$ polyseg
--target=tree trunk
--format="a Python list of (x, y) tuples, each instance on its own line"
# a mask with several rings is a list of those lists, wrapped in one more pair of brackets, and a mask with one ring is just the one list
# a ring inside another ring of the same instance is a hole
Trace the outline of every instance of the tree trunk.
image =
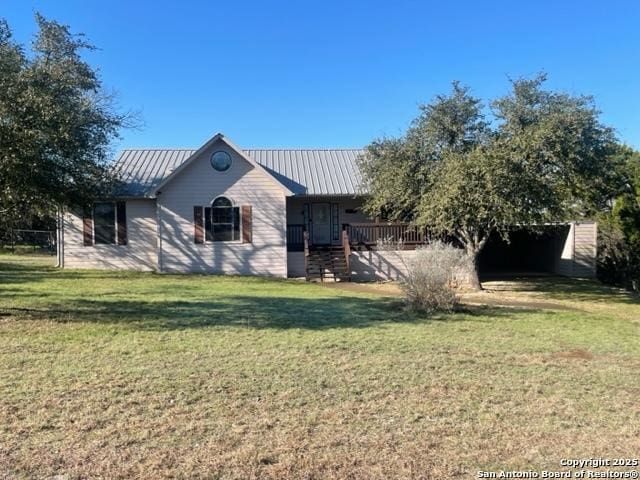
[(471, 259), (472, 267), (469, 273), (469, 286), (475, 290), (482, 290), (482, 286), (479, 277), (479, 255), (486, 243), (491, 232), (490, 230), (483, 233), (476, 231), (463, 230), (459, 232), (458, 239), (463, 245), (469, 258)]
[(482, 290), (482, 286), (479, 277), (479, 257), (480, 249), (475, 246), (467, 246), (466, 250), (468, 255), (472, 262), (472, 267), (469, 273), (469, 285), (472, 289), (477, 290)]

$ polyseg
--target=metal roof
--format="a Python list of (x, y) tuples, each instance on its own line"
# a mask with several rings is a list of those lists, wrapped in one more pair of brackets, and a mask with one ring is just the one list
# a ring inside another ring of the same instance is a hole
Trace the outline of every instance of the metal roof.
[[(263, 167), (270, 174), (296, 195), (355, 195), (363, 192), (359, 187), (361, 178), (356, 159), (366, 151), (359, 149), (242, 149), (245, 154)], [(122, 151), (114, 164), (114, 170), (123, 183), (122, 188), (117, 192), (119, 196), (136, 197), (152, 196), (154, 189), (173, 171), (197, 151), (196, 149), (128, 149)]]

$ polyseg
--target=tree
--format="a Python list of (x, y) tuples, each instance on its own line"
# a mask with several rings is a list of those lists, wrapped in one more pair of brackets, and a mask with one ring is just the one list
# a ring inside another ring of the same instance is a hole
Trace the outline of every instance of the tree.
[(36, 14), (35, 19), (39, 28), (29, 56), (24, 48), (13, 40), (10, 28), (5, 20), (0, 20), (0, 212), (7, 225), (18, 223), (26, 212), (30, 214), (50, 215), (60, 206), (87, 206), (91, 201), (110, 192), (114, 181), (107, 162), (110, 155), (109, 144), (117, 137), (119, 128), (130, 124), (131, 115), (118, 113), (114, 107), (113, 96), (105, 91), (96, 71), (81, 58), (81, 52), (94, 49), (81, 35), (73, 35), (67, 27)]
[(507, 239), (510, 229), (517, 225), (536, 225), (592, 215), (620, 188), (620, 171), (611, 154), (615, 144), (614, 131), (600, 123), (592, 98), (547, 91), (542, 88), (547, 77), (539, 75), (534, 78), (513, 80), (510, 94), (491, 102), (491, 115), (487, 115), (481, 101), (470, 95), (469, 88), (454, 82), (451, 94), (438, 96), (430, 104), (421, 106), (419, 115), (403, 137), (373, 141), (367, 154), (360, 159), (365, 185), (370, 193), (364, 209), (374, 216), (384, 211), (390, 219), (426, 226), (435, 233), (452, 236), (464, 247), (476, 266), (475, 286), (480, 288), (477, 272), (477, 260), (490, 235), (495, 231)]
[(598, 254), (598, 276), (604, 282), (625, 287), (634, 291), (640, 290), (640, 153), (626, 146), (619, 146), (616, 156), (623, 166), (626, 177), (626, 186), (625, 191), (615, 198), (610, 209), (603, 212), (598, 216), (599, 225)]

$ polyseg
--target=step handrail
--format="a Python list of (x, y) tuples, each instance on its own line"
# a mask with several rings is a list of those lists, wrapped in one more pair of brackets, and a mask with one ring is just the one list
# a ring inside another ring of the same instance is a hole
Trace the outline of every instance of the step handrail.
[(351, 278), (350, 259), (350, 255), (351, 253), (349, 237), (347, 230), (343, 228), (342, 233), (342, 243), (347, 271), (347, 275), (349, 282)]
[(305, 278), (308, 282), (309, 278), (308, 269), (309, 245), (309, 237), (308, 232), (305, 227), (303, 234), (303, 242), (304, 260)]

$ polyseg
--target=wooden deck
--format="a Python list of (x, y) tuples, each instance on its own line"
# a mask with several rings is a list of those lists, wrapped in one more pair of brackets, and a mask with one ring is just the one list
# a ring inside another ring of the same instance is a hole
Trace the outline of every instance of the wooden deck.
[[(427, 242), (431, 235), (426, 228), (403, 223), (351, 223), (342, 225), (343, 234), (340, 239), (340, 243), (335, 243), (331, 246), (344, 246), (346, 241), (351, 250), (375, 250), (381, 242), (391, 248), (395, 246), (399, 249), (410, 250)], [(287, 229), (287, 251), (304, 251), (304, 240), (305, 226), (301, 224), (288, 224)]]
[(350, 245), (359, 249), (375, 249), (381, 242), (391, 247), (396, 246), (400, 249), (413, 249), (418, 245), (426, 243), (429, 237), (429, 233), (426, 228), (403, 223), (354, 223), (343, 225), (343, 230), (346, 231), (350, 240)]
[(411, 250), (427, 242), (429, 237), (426, 229), (407, 224), (395, 223), (353, 223), (343, 224), (339, 244), (335, 241), (330, 245), (311, 245), (310, 236), (303, 224), (287, 224), (287, 251), (292, 252), (304, 252), (304, 270), (307, 281), (314, 280), (323, 282), (328, 280), (337, 281), (350, 281), (351, 274), (350, 259), (352, 251), (377, 250), (382, 242), (386, 249)]

